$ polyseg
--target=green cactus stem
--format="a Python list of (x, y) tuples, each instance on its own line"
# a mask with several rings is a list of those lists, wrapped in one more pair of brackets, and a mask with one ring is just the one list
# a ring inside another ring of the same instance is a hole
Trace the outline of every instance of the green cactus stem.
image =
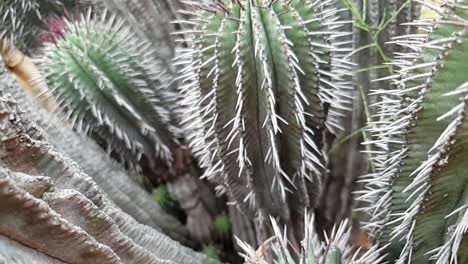
[[(368, 124), (373, 135), (374, 159), (377, 169), (375, 174), (365, 176), (366, 190), (362, 192), (361, 200), (372, 203), (369, 208), (365, 208), (371, 215), (371, 221), (367, 227), (382, 245), (390, 244), (388, 248), (388, 260), (400, 263), (427, 263), (429, 257), (428, 253), (441, 246), (445, 240), (444, 236), (454, 217), (449, 217), (453, 211), (466, 203), (466, 173), (460, 173), (466, 169), (461, 150), (467, 146), (463, 136), (466, 132), (464, 122), (465, 109), (459, 100), (465, 100), (466, 91), (463, 87), (468, 79), (460, 70), (468, 62), (467, 50), (468, 41), (464, 21), (468, 15), (464, 7), (454, 3), (450, 12), (446, 12), (440, 22), (428, 21), (415, 22), (422, 32), (429, 33), (399, 37), (395, 42), (412, 50), (397, 57), (396, 64), (399, 69), (396, 75), (390, 77), (397, 88), (393, 90), (378, 91), (385, 99), (378, 105), (380, 111), (374, 123)], [(436, 8), (443, 12), (445, 8)]]
[(73, 22), (65, 20), (66, 31), (52, 43), (48, 43), (44, 49), (44, 54), (40, 61), (41, 75), (45, 77), (49, 93), (58, 103), (57, 111), (62, 112), (76, 130), (89, 134), (102, 140), (111, 152), (118, 153), (121, 161), (132, 167), (141, 170), (141, 161), (155, 172), (159, 178), (165, 179), (176, 174), (190, 163), (190, 158), (178, 140), (181, 134), (175, 122), (176, 100), (177, 96), (170, 90), (171, 78), (159, 65), (148, 44), (132, 34), (130, 29), (114, 16), (105, 12), (101, 15), (94, 14), (90, 11), (80, 19)]
[[(322, 149), (322, 132), (326, 129), (334, 131), (340, 128), (338, 111), (346, 107), (342, 77), (347, 74), (346, 62), (338, 55), (347, 51), (333, 41), (340, 35), (337, 28), (344, 23), (337, 21), (336, 10), (332, 8), (330, 1), (318, 2), (297, 0), (283, 1), (241, 1), (189, 2), (198, 10), (196, 18), (186, 24), (194, 25), (193, 29), (181, 32), (185, 38), (190, 40), (191, 46), (179, 59), (179, 63), (187, 66), (182, 72), (185, 85), (183, 89), (185, 103), (188, 107), (186, 129), (193, 149), (203, 167), (207, 168), (207, 177), (225, 188), (232, 199), (247, 215), (270, 214), (287, 220), (292, 210), (303, 216), (304, 207), (316, 207), (321, 192), (322, 180), (326, 164)], [(331, 49), (338, 53), (332, 57)]]

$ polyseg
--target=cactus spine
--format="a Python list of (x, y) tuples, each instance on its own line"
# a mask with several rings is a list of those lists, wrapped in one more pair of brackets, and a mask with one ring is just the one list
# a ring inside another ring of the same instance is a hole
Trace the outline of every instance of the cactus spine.
[(252, 215), (256, 212), (278, 216), (284, 221), (288, 221), (291, 209), (302, 216), (304, 207), (316, 207), (321, 190), (322, 178), (326, 164), (322, 149), (322, 133), (325, 129), (336, 130), (340, 126), (337, 112), (344, 107), (343, 84), (339, 80), (346, 72), (338, 59), (331, 55), (330, 49), (342, 50), (332, 42), (339, 34), (334, 27), (329, 27), (336, 19), (336, 11), (330, 7), (331, 1), (317, 2), (293, 1), (220, 1), (216, 4), (191, 2), (199, 11), (194, 19), (186, 24), (194, 24), (194, 29), (182, 32), (193, 44), (179, 60), (187, 66), (182, 72), (185, 84), (184, 90), (188, 113), (187, 128), (192, 147), (207, 171), (206, 175), (226, 189), (233, 200), (246, 213)]
[(35, 32), (34, 20), (39, 21), (39, 4), (34, 0), (5, 0), (0, 3), (0, 41), (5, 41), (14, 43), (23, 48), (34, 43), (34, 38)]
[(175, 108), (174, 100), (176, 96), (169, 90), (170, 78), (159, 66), (146, 42), (140, 40), (131, 34), (131, 30), (115, 17), (106, 14), (94, 15), (90, 11), (76, 22), (65, 21), (67, 29), (63, 37), (45, 47), (45, 54), (40, 61), (42, 73), (45, 78), (50, 94), (58, 103), (58, 110), (63, 113), (76, 129), (106, 140), (110, 150), (120, 152), (123, 161), (136, 168), (140, 168), (140, 158), (150, 166), (156, 168), (155, 162), (168, 168), (168, 174), (173, 174), (174, 164), (174, 153), (181, 146), (177, 139), (181, 135), (175, 124), (174, 112)]
[(77, 1), (61, 0), (3, 0), (0, 4), (0, 40), (8, 42), (14, 46), (29, 54), (41, 44), (38, 36), (45, 27), (47, 19), (54, 16), (62, 16), (68, 14), (72, 14), (76, 11), (80, 10), (91, 5), (90, 0), (81, 0)]

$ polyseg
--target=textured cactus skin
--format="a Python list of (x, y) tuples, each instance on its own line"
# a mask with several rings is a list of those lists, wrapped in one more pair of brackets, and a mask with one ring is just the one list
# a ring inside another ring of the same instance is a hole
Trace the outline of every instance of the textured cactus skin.
[[(2, 234), (27, 246), (33, 251), (40, 250), (55, 258), (64, 259), (68, 263), (122, 263), (120, 259), (127, 259), (127, 263), (216, 263), (176, 243), (156, 230), (141, 224), (115, 206), (91, 178), (82, 171), (76, 163), (63, 155), (47, 142), (41, 130), (28, 120), (13, 100), (5, 99), (3, 86), (0, 98), (0, 158), (1, 162), (0, 177), (1, 214), (0, 229)], [(28, 258), (25, 263), (34, 263)], [(26, 227), (29, 232), (23, 232)]]
[(288, 221), (292, 213), (302, 215), (305, 207), (314, 208), (320, 195), (325, 162), (321, 149), (322, 143), (321, 134), (326, 129), (335, 130), (339, 125), (335, 113), (343, 103), (339, 84), (333, 85), (334, 78), (340, 79), (329, 71), (333, 68), (329, 49), (333, 47), (329, 42), (333, 40), (332, 34), (322, 23), (326, 22), (325, 13), (333, 20), (335, 15), (326, 2), (313, 4), (308, 1), (274, 1), (270, 8), (269, 1), (224, 1), (219, 9), (212, 5), (195, 2), (190, 3), (199, 9), (198, 18), (189, 23), (195, 24), (194, 29), (185, 31), (183, 35), (190, 39), (192, 47), (180, 58), (181, 64), (189, 65), (183, 71), (185, 99), (189, 109), (187, 127), (192, 148), (199, 157), (202, 166), (207, 168), (207, 177), (223, 186), (234, 201), (247, 215), (270, 215), (281, 217), (283, 223)]
[[(375, 122), (369, 125), (374, 138), (371, 142), (376, 150), (373, 158), (377, 169), (375, 174), (365, 177), (368, 190), (361, 197), (373, 204), (368, 210), (372, 216), (369, 226), (382, 245), (389, 243), (388, 251), (388, 260), (398, 263), (425, 263), (435, 254), (439, 263), (448, 263), (464, 250), (457, 250), (445, 255), (439, 253), (442, 245), (451, 242), (444, 237), (458, 218), (459, 213), (453, 213), (458, 209), (462, 216), (466, 210), (466, 173), (460, 172), (466, 170), (466, 162), (462, 161), (466, 147), (466, 88), (462, 87), (468, 80), (458, 69), (463, 67), (467, 60), (467, 38), (463, 24), (453, 22), (467, 17), (468, 13), (461, 7), (448, 5), (452, 10), (439, 8), (447, 13), (443, 18), (446, 22), (422, 22), (418, 24), (427, 35), (400, 37), (396, 42), (404, 48), (412, 48), (413, 52), (409, 51), (396, 58), (397, 73), (391, 79), (397, 89), (382, 91), (384, 100), (378, 105), (380, 109)], [(466, 236), (466, 231), (460, 230), (454, 236)]]
[(121, 160), (138, 169), (140, 157), (152, 168), (158, 169), (155, 163), (168, 169), (159, 176), (163, 178), (174, 172), (173, 159), (177, 159), (174, 163), (178, 162), (187, 163), (186, 159), (172, 156), (174, 151), (181, 146), (177, 140), (180, 133), (175, 125), (174, 114), (175, 107), (174, 100), (176, 96), (169, 90), (170, 79), (158, 65), (157, 61), (147, 49), (147, 44), (134, 37), (126, 27), (112, 16), (95, 17), (89, 12), (87, 17), (72, 23), (67, 21), (67, 32), (63, 38), (45, 47), (45, 55), (41, 60), (41, 66), (50, 94), (58, 101), (58, 110), (62, 112), (77, 130), (96, 135), (104, 140), (110, 151), (115, 151), (121, 155)]

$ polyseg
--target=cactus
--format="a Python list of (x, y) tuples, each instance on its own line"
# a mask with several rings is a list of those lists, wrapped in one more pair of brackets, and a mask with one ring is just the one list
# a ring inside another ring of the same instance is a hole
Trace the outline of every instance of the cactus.
[(70, 15), (91, 5), (89, 0), (72, 1), (68, 0), (5, 0), (0, 3), (0, 40), (12, 43), (23, 52), (32, 53), (40, 44), (39, 36), (41, 31), (45, 29), (46, 25), (47, 19), (54, 16)]
[[(182, 32), (192, 45), (179, 59), (179, 63), (188, 66), (181, 70), (185, 85), (183, 89), (188, 110), (186, 127), (192, 148), (199, 158), (201, 165), (207, 169), (206, 176), (224, 188), (242, 211), (248, 215), (258, 214), (260, 220), (269, 214), (280, 218), (283, 223), (289, 221), (291, 213), (302, 215), (305, 207), (313, 208), (317, 205), (321, 190), (322, 178), (326, 164), (322, 149), (322, 132), (327, 129), (334, 131), (340, 129), (339, 112), (345, 105), (344, 88), (340, 78), (346, 74), (344, 62), (338, 54), (346, 52), (332, 41), (341, 34), (335, 28), (343, 23), (336, 21), (336, 12), (328, 1), (321, 2), (303, 1), (254, 1), (222, 1), (202, 3), (193, 1), (192, 5), (200, 10), (195, 18), (186, 24), (195, 24), (193, 29)], [(331, 56), (331, 49), (338, 53)]]
[[(296, 263), (311, 264), (319, 263), (330, 264), (353, 263), (365, 264), (372, 263), (381, 263), (381, 257), (382, 249), (375, 246), (364, 253), (357, 251), (353, 253), (354, 250), (348, 242), (351, 234), (349, 226), (346, 220), (332, 230), (325, 241), (321, 241), (315, 230), (315, 216), (306, 214), (304, 221), (305, 224), (304, 235), (300, 248), (291, 248), (289, 241), (282, 231), (275, 220), (271, 218), (271, 222), (274, 229), (274, 236), (263, 243), (257, 250), (239, 240), (238, 241), (244, 252), (241, 254), (244, 258), (246, 264), (258, 264), (279, 263), (292, 264)], [(272, 254), (265, 254), (268, 252), (272, 252)]]
[[(114, 205), (90, 177), (83, 172), (76, 163), (58, 152), (47, 142), (39, 129), (25, 118), (24, 114), (17, 107), (15, 102), (0, 95), (0, 102), (0, 159), (1, 163), (0, 172), (0, 233), (34, 251), (40, 251), (55, 259), (70, 263), (93, 263), (97, 262), (108, 263), (162, 263), (170, 261), (181, 263), (216, 263), (172, 241), (156, 230), (137, 222)], [(0, 256), (7, 254), (7, 261), (9, 252), (1, 251)], [(33, 263), (37, 258), (29, 259), (27, 263)]]
[(23, 90), (10, 78), (6, 75), (5, 69), (0, 68), (0, 72), (2, 87), (1, 92), (5, 94), (9, 94), (22, 110), (26, 112), (30, 121), (35, 123), (39, 127), (47, 134), (47, 139), (62, 153), (66, 154), (80, 165), (84, 172), (90, 176), (118, 207), (141, 223), (160, 230), (170, 237), (186, 245), (191, 245), (188, 236), (188, 230), (176, 219), (165, 213), (158, 205), (153, 202), (150, 195), (146, 194), (144, 189), (131, 179), (129, 172), (124, 170), (124, 168), (110, 159), (97, 144), (81, 135), (76, 134), (70, 127), (64, 126), (58, 117), (35, 104), (34, 99), (27, 96)]
[[(383, 95), (383, 101), (375, 105), (380, 109), (375, 122), (369, 125), (373, 138), (369, 143), (374, 144), (373, 160), (376, 166), (376, 172), (363, 178), (367, 185), (360, 198), (364, 201), (370, 202), (371, 206), (364, 210), (371, 213), (371, 220), (367, 227), (382, 245), (390, 243), (388, 259), (400, 263), (427, 263), (431, 252), (443, 244), (445, 239), (443, 235), (448, 231), (458, 215), (455, 211), (460, 207), (466, 206), (466, 173), (461, 173), (467, 168), (462, 159), (465, 154), (463, 149), (467, 147), (465, 114), (466, 108), (466, 78), (457, 70), (467, 62), (467, 39), (463, 22), (468, 16), (464, 6), (457, 4), (448, 4), (453, 10), (438, 8), (446, 13), (441, 22), (425, 21), (414, 23), (429, 34), (411, 35), (399, 37), (395, 42), (414, 51), (401, 54), (394, 60), (399, 72), (390, 77), (396, 88), (376, 92)], [(457, 257), (444, 255), (446, 260)]]
[(0, 25), (0, 40), (10, 42), (17, 42), (17, 45), (23, 48), (26, 46), (37, 44), (34, 38), (37, 28), (34, 24), (40, 21), (38, 10), (39, 10), (39, 4), (34, 0), (7, 0), (0, 3), (0, 12), (1, 16)]
[(132, 35), (129, 28), (125, 27), (121, 21), (105, 13), (101, 16), (92, 14), (90, 9), (86, 16), (75, 22), (65, 22), (67, 26), (66, 33), (54, 43), (47, 44), (40, 62), (41, 73), (45, 78), (50, 94), (58, 103), (58, 111), (62, 112), (77, 130), (94, 135), (101, 139), (105, 140), (104, 144), (111, 150), (121, 155), (120, 160), (141, 171), (140, 158), (143, 163), (159, 173), (158, 177), (166, 179), (174, 175), (176, 169), (187, 167), (187, 156), (184, 152), (179, 141), (180, 132), (175, 123), (175, 95), (168, 87), (171, 81), (170, 77), (158, 66), (158, 62), (147, 48), (148, 44)]

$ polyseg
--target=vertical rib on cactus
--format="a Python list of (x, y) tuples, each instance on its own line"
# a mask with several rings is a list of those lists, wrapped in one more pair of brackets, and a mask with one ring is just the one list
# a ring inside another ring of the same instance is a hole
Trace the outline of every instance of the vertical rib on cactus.
[(448, 263), (452, 264), (457, 263), (466, 263), (468, 260), (468, 212), (466, 204), (460, 211), (460, 216), (458, 221), (454, 227), (446, 242), (440, 247), (431, 252), (433, 256), (432, 258), (436, 260), (436, 264), (444, 264)]
[[(383, 244), (390, 242), (389, 259), (404, 262), (409, 255), (415, 263), (424, 263), (425, 253), (439, 246), (443, 241), (441, 232), (445, 230), (444, 217), (457, 205), (437, 195), (444, 193), (460, 193), (455, 185), (461, 184), (453, 180), (439, 181), (437, 176), (426, 170), (432, 167), (427, 165), (436, 160), (436, 156), (428, 155), (446, 128), (453, 124), (454, 116), (449, 116), (443, 120), (438, 119), (458, 104), (459, 96), (443, 96), (447, 93), (453, 91), (467, 80), (459, 70), (468, 59), (466, 51), (467, 41), (464, 28), (457, 21), (467, 16), (465, 9), (454, 7), (453, 14), (446, 15), (441, 23), (434, 23), (429, 21), (414, 23), (423, 26), (429, 26), (429, 31), (433, 31), (428, 37), (415, 35), (400, 37), (396, 40), (398, 44), (416, 50), (416, 52), (403, 54), (396, 61), (400, 69), (398, 74), (391, 77), (399, 89), (391, 91), (381, 91), (385, 100), (379, 104), (380, 112), (376, 122), (370, 125), (371, 131), (375, 137), (373, 143), (377, 149), (375, 159), (378, 168), (377, 173), (366, 179), (368, 190), (360, 197), (371, 202), (371, 228), (379, 227), (385, 221), (383, 229), (375, 233)], [(421, 202), (428, 199), (432, 201), (431, 197), (445, 203), (449, 211), (436, 213), (436, 208), (431, 214), (429, 209), (437, 204), (428, 205)], [(431, 236), (426, 244), (422, 242), (425, 235)], [(448, 163), (458, 167), (456, 158)], [(432, 196), (428, 195), (425, 188), (432, 190)], [(406, 236), (407, 243), (400, 241)], [(419, 172), (426, 176), (415, 175)], [(432, 221), (439, 219), (437, 224)], [(425, 163), (426, 167), (420, 166)]]
[[(330, 50), (334, 48), (332, 41), (337, 33), (329, 29), (325, 22), (334, 21), (336, 10), (330, 8), (330, 1), (312, 3), (308, 1), (274, 1), (262, 1), (220, 1), (218, 6), (194, 2), (190, 3), (200, 10), (195, 18), (186, 24), (194, 24), (194, 29), (181, 32), (191, 39), (192, 48), (180, 57), (180, 63), (188, 65), (183, 71), (185, 100), (189, 106), (187, 127), (192, 147), (209, 173), (216, 172), (211, 179), (227, 187), (237, 204), (249, 213), (254, 213), (256, 208), (264, 208), (267, 212), (285, 220), (289, 218), (288, 207), (284, 205), (289, 198), (303, 206), (312, 207), (317, 205), (325, 162), (321, 150), (321, 134), (327, 125), (330, 129), (338, 126), (332, 110), (326, 117), (327, 104), (331, 105), (330, 109), (343, 108), (335, 102), (342, 102), (342, 87), (333, 83), (343, 75), (342, 66), (330, 57)], [(247, 187), (248, 193), (238, 190), (237, 186)], [(250, 208), (244, 206), (245, 200), (249, 200)], [(236, 186), (233, 193), (231, 185)]]
[(407, 240), (405, 247), (406, 251), (402, 252), (400, 258), (401, 263), (408, 261), (412, 263), (427, 263), (429, 257), (426, 253), (443, 244), (445, 239), (442, 234), (446, 233), (449, 227), (457, 219), (457, 214), (451, 213), (459, 208), (465, 206), (468, 198), (468, 175), (466, 171), (466, 156), (468, 152), (468, 122), (466, 118), (468, 111), (468, 96), (463, 96), (460, 110), (457, 117), (446, 129), (433, 147), (434, 154), (415, 171), (413, 181), (406, 190), (417, 198), (405, 214), (406, 219), (412, 220), (411, 239)]
[(77, 130), (96, 135), (104, 139), (111, 150), (116, 150), (123, 156), (122, 160), (127, 162), (138, 169), (141, 155), (150, 167), (156, 167), (155, 162), (162, 162), (169, 170), (161, 173), (163, 178), (175, 173), (173, 159), (180, 162), (173, 152), (180, 147), (177, 137), (179, 132), (174, 123), (175, 96), (167, 86), (170, 82), (163, 69), (160, 68), (151, 51), (147, 50), (148, 44), (134, 37), (130, 29), (123, 25), (123, 22), (104, 12), (101, 16), (91, 15), (91, 9), (86, 15), (74, 23), (66, 21), (67, 31), (63, 37), (45, 47), (45, 54), (41, 60), (42, 73), (45, 77), (50, 94), (58, 103), (58, 110), (64, 114)]

